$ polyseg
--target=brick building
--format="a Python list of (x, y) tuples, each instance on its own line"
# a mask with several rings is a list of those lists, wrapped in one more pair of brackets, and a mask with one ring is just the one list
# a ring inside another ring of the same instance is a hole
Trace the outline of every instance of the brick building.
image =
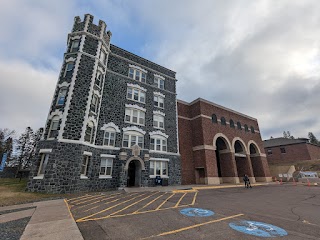
[(93, 16), (86, 14), (82, 22), (79, 17), (75, 17), (73, 28), (67, 39), (67, 47), (46, 123), (43, 137), (38, 146), (34, 165), (31, 170), (28, 186), (29, 191), (60, 193), (71, 192), (101, 190), (129, 186), (154, 186), (156, 176), (161, 176), (169, 184), (181, 184), (180, 167), (180, 156), (178, 152), (176, 98), (176, 83), (175, 72), (163, 67), (120, 48), (110, 43), (112, 35), (110, 31), (106, 31), (106, 23), (100, 20), (97, 26), (93, 21)]
[(190, 103), (179, 100), (177, 104), (178, 108), (179, 146), (181, 157), (181, 166), (182, 184), (209, 184), (232, 183), (239, 183), (242, 179), (243, 175), (246, 174), (250, 177), (251, 182), (262, 181), (260, 182), (271, 181), (268, 165), (260, 133), (258, 123), (256, 119), (199, 98)]
[(292, 139), (286, 138), (280, 137), (282, 138), (273, 138), (268, 140), (264, 140), (263, 144), (264, 144), (265, 151), (267, 154), (267, 159), (269, 164), (293, 163), (298, 161), (313, 160), (320, 160), (320, 146), (309, 143), (309, 139), (305, 138)]

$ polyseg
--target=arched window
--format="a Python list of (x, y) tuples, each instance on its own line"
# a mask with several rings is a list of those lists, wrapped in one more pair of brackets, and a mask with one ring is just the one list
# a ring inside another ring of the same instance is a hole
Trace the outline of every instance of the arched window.
[(226, 121), (224, 117), (221, 117), (221, 125), (226, 125)]
[(237, 122), (237, 129), (241, 130), (242, 128), (241, 123), (239, 122)]
[(212, 114), (212, 123), (217, 123), (217, 116), (214, 114)]
[(56, 105), (60, 105), (58, 106), (64, 105), (67, 92), (67, 88), (65, 87), (61, 87), (63, 88), (60, 88), (58, 95), (57, 101)]
[(249, 130), (247, 124), (244, 125), (245, 131), (245, 132), (249, 132)]
[(55, 115), (51, 120), (50, 126), (47, 139), (53, 139), (57, 137), (58, 136), (59, 120), (60, 120), (59, 116)]
[(88, 122), (85, 133), (85, 135), (84, 139), (86, 142), (93, 143), (94, 124), (91, 120), (90, 122)]
[(231, 118), (229, 122), (231, 128), (235, 128), (234, 122)]
[(144, 144), (144, 135), (142, 133), (135, 131), (126, 131), (125, 133), (124, 131), (123, 137), (122, 146), (128, 148), (132, 147), (133, 145), (137, 145), (142, 148), (143, 148)]
[(250, 127), (251, 133), (255, 133), (254, 127), (252, 126)]
[(114, 128), (110, 127), (106, 129), (104, 134), (103, 145), (108, 146), (113, 146), (114, 148), (115, 144), (116, 134), (116, 130)]

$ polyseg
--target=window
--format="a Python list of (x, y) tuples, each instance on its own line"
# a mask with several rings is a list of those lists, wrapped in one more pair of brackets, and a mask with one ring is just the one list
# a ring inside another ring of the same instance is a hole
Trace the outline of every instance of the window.
[(71, 45), (70, 52), (74, 52), (78, 51), (80, 43), (80, 40), (73, 40)]
[(93, 138), (94, 126), (93, 122), (90, 121), (87, 125), (85, 132), (85, 135), (84, 140), (87, 142), (91, 143), (93, 142)]
[(60, 121), (59, 116), (54, 116), (51, 120), (50, 126), (48, 134), (48, 139), (53, 139), (57, 137), (58, 135), (59, 119)]
[(154, 106), (157, 107), (164, 108), (164, 98), (160, 96), (155, 95), (154, 98)]
[(68, 62), (66, 65), (64, 76), (66, 77), (67, 76), (71, 76), (72, 72), (72, 71), (74, 68), (74, 62)]
[(56, 105), (60, 105), (58, 106), (64, 105), (65, 101), (65, 99), (67, 92), (67, 88), (61, 88), (59, 91)]
[(155, 128), (159, 128), (164, 129), (164, 116), (160, 115), (154, 115), (153, 118), (153, 125)]
[(109, 158), (101, 158), (100, 169), (100, 174), (98, 175), (103, 176), (107, 176), (111, 177), (112, 173), (113, 161), (113, 159)]
[(87, 171), (88, 167), (91, 157), (92, 156), (87, 155), (83, 155), (81, 166), (81, 176), (87, 176)]
[(152, 161), (151, 159), (150, 164), (150, 175), (153, 176), (168, 176), (168, 162), (166, 161)]
[(163, 79), (159, 77), (155, 76), (154, 79), (154, 85), (159, 88), (162, 89), (164, 89), (164, 79)]
[(167, 150), (167, 139), (166, 139), (162, 137), (151, 137), (150, 142), (150, 150), (159, 151), (161, 151), (166, 152)]
[(129, 68), (129, 74), (128, 76), (133, 79), (141, 82), (146, 83), (146, 72), (144, 72), (140, 70), (132, 68)]
[(286, 149), (283, 147), (281, 148), (280, 149), (281, 153), (286, 153)]
[(241, 124), (240, 122), (237, 122), (237, 129), (241, 129), (240, 130), (242, 129)]
[(229, 122), (231, 128), (235, 128), (234, 122), (231, 118)]
[(124, 133), (123, 138), (123, 147), (132, 147), (133, 145), (137, 145), (142, 148), (143, 148), (144, 138), (142, 134), (136, 133)]
[(251, 129), (251, 133), (255, 133), (254, 127), (252, 126), (249, 128)]
[(103, 76), (103, 74), (99, 71), (97, 71), (96, 79), (95, 84), (99, 87), (101, 87)]
[(245, 131), (245, 132), (249, 132), (249, 129), (247, 125), (246, 124), (244, 125)]
[(49, 157), (49, 154), (41, 154), (41, 160), (39, 166), (38, 172), (37, 175), (39, 176), (43, 176), (45, 171), (45, 169), (47, 165)]
[(106, 61), (107, 57), (106, 53), (103, 51), (101, 51), (100, 54), (100, 58), (99, 58), (101, 62), (105, 65), (106, 65)]
[(126, 108), (125, 113), (125, 122), (128, 122), (133, 123), (139, 125), (144, 125), (145, 123), (145, 112), (144, 112), (141, 110), (136, 109)]
[(224, 117), (221, 117), (221, 125), (226, 125), (226, 121)]
[(143, 91), (135, 88), (129, 87), (127, 89), (127, 99), (134, 100), (132, 101), (137, 101), (143, 103), (145, 103), (146, 95), (147, 94)]
[(217, 123), (217, 116), (214, 114), (212, 114), (212, 123)]
[(116, 133), (114, 132), (109, 131), (105, 131), (103, 145), (108, 146), (115, 146), (115, 139)]
[(268, 149), (267, 152), (268, 155), (272, 155), (272, 149)]
[(99, 102), (99, 98), (98, 96), (94, 94), (92, 98), (90, 109), (92, 112), (97, 113)]

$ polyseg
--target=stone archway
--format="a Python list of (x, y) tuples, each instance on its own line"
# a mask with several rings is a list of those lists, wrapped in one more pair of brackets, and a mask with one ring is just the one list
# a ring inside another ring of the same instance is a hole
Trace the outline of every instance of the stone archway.
[(252, 165), (253, 173), (257, 181), (261, 181), (263, 182), (267, 181), (266, 176), (267, 174), (265, 169), (269, 167), (264, 165), (267, 165), (263, 163), (263, 158), (261, 153), (260, 150), (255, 142), (252, 141), (248, 143), (249, 152), (250, 154), (250, 158)]
[(239, 177), (239, 181), (243, 181), (243, 177), (246, 173), (250, 179), (251, 183), (253, 183), (256, 181), (255, 180), (252, 169), (251, 161), (249, 155), (248, 157), (246, 146), (242, 140), (243, 139), (237, 138), (236, 137), (233, 141), (233, 147), (235, 154), (234, 153), (236, 165), (238, 177)]
[(127, 179), (127, 187), (140, 187), (142, 182), (142, 170), (145, 170), (145, 166), (144, 162), (141, 158), (137, 157), (132, 157), (127, 160), (127, 161), (124, 168), (127, 174), (126, 173)]

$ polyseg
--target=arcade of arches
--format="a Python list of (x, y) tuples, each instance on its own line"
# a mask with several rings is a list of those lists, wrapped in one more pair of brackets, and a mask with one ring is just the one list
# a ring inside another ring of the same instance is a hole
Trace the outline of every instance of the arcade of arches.
[[(239, 137), (235, 137), (231, 143), (228, 138), (222, 134), (216, 134), (212, 146), (207, 146), (201, 149), (197, 149), (194, 151), (195, 163), (195, 180), (196, 184), (209, 184), (232, 183), (240, 183), (245, 173), (249, 176), (251, 183), (260, 182), (267, 182), (271, 181), (266, 155), (260, 152), (258, 145), (254, 141), (250, 140), (247, 144)], [(201, 159), (201, 161), (197, 161), (197, 158)]]

